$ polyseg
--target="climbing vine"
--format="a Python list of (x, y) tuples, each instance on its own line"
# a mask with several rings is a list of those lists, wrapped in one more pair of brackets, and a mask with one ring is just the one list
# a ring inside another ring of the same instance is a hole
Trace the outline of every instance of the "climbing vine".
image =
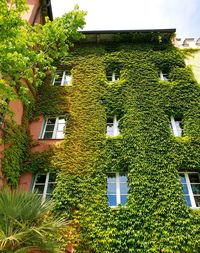
[[(74, 246), (77, 253), (95, 252), (99, 253), (144, 252), (199, 252), (200, 248), (199, 225), (199, 215), (187, 206), (184, 199), (178, 171), (200, 171), (199, 106), (199, 85), (195, 80), (190, 69), (185, 67), (183, 54), (171, 45), (169, 38), (154, 40), (140, 44), (138, 36), (131, 44), (120, 41), (113, 45), (103, 44), (98, 46), (83, 44), (74, 51), (64, 60), (73, 67), (73, 87), (71, 91), (69, 112), (70, 116), (66, 130), (65, 139), (60, 148), (55, 153), (53, 159), (53, 165), (59, 169), (57, 180), (57, 186), (54, 193), (55, 209), (61, 212), (72, 221), (68, 228), (72, 230), (67, 237)], [(108, 172), (127, 172), (130, 190), (126, 207), (120, 207), (113, 209), (108, 207), (106, 181)], [(105, 137), (106, 119), (115, 115), (119, 118), (120, 136), (112, 138)], [(183, 137), (174, 137), (170, 131), (169, 122), (171, 116), (181, 117), (183, 124)], [(120, 81), (107, 82), (106, 74), (109, 70), (120, 70)], [(168, 81), (161, 81), (159, 77), (161, 71), (168, 74)]]

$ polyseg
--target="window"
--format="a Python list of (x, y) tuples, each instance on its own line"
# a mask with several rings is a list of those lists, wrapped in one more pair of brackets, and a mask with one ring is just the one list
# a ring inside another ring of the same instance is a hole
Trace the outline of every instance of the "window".
[(56, 86), (72, 85), (71, 84), (72, 79), (71, 75), (68, 75), (65, 71), (57, 70), (56, 72), (56, 76), (58, 77), (54, 77), (53, 81), (53, 85)]
[(182, 136), (182, 123), (181, 119), (175, 118), (172, 116), (170, 120), (170, 125), (171, 131), (174, 135), (175, 136), (180, 136), (178, 137)]
[(118, 173), (110, 173), (108, 174), (107, 183), (107, 190), (108, 202), (110, 207), (115, 207), (119, 204), (123, 205), (123, 207), (126, 203), (128, 192), (127, 175), (124, 173), (120, 173), (116, 172)]
[(200, 174), (196, 172), (180, 172), (180, 176), (181, 182), (183, 186), (183, 192), (185, 197), (186, 203), (187, 201), (188, 206), (195, 208), (196, 207), (200, 207)]
[(120, 74), (119, 70), (115, 70), (117, 71), (108, 71), (107, 74), (107, 80), (110, 82), (120, 80)]
[(107, 136), (112, 136), (110, 137), (118, 136), (120, 134), (118, 126), (119, 123), (118, 122), (116, 116), (112, 117), (111, 117), (107, 119)]
[(52, 195), (52, 193), (55, 187), (55, 183), (56, 175), (55, 173), (48, 173), (46, 174), (36, 175), (33, 186), (32, 192), (36, 192), (41, 197), (43, 203), (46, 199), (49, 199)]
[(169, 74), (165, 73), (160, 72), (160, 80), (168, 80), (168, 75)]
[(64, 132), (65, 126), (66, 120), (65, 122), (65, 117), (61, 116), (60, 117), (54, 118), (50, 118), (46, 119), (44, 123), (42, 132), (40, 138), (43, 139), (63, 139), (64, 137)]

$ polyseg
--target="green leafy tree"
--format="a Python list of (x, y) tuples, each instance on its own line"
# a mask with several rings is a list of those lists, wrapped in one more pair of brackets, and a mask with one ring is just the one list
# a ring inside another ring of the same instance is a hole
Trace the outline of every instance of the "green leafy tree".
[(78, 29), (83, 27), (85, 12), (83, 11), (79, 11), (78, 6), (75, 6), (74, 10), (64, 15), (60, 18), (56, 18), (52, 23), (47, 17), (45, 25), (37, 24), (35, 26), (31, 26), (27, 21), (22, 19), (22, 15), (27, 9), (26, 0), (2, 0), (0, 3), (0, 35), (1, 39), (0, 46), (0, 99), (1, 106), (0, 113), (2, 114), (8, 110), (8, 102), (18, 97), (26, 104), (31, 103), (28, 94), (29, 91), (33, 92), (35, 88), (42, 83), (43, 79), (47, 72), (55, 70), (53, 67), (57, 61), (68, 54), (69, 48), (75, 40), (80, 39), (82, 35), (78, 31)]
[(0, 192), (0, 253), (6, 252), (6, 253), (10, 252), (23, 253), (29, 252), (32, 250), (48, 250), (48, 252), (59, 252), (58, 247), (58, 243), (55, 238), (58, 238), (58, 233), (62, 231), (65, 228), (66, 224), (63, 220), (52, 215), (51, 210), (52, 205), (48, 202), (42, 203), (40, 197), (36, 194), (28, 192), (20, 192), (4, 190)]

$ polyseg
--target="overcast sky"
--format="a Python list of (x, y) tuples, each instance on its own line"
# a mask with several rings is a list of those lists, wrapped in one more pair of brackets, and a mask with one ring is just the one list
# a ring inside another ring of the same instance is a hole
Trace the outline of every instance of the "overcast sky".
[(87, 11), (85, 30), (108, 30), (151, 29), (172, 28), (176, 28), (177, 37), (191, 37), (200, 38), (200, 0), (51, 0), (54, 18), (60, 16), (66, 12), (72, 10), (75, 4), (78, 4), (81, 10)]

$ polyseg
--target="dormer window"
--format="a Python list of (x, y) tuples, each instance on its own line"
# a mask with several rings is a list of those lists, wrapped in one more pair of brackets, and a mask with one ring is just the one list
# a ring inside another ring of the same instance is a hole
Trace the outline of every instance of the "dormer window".
[(62, 86), (67, 85), (65, 86), (71, 85), (72, 78), (71, 75), (70, 75), (65, 71), (57, 70), (56, 73), (56, 77), (54, 77), (53, 81), (53, 85), (56, 86)]
[(171, 115), (170, 124), (171, 131), (174, 135), (174, 136), (178, 137), (182, 136), (182, 128), (181, 123), (182, 125), (182, 120), (179, 118), (175, 118), (172, 116)]
[(168, 80), (168, 74), (166, 73), (160, 72), (160, 80), (161, 80), (165, 81)]
[(107, 129), (106, 133), (107, 131), (107, 136), (114, 137), (114, 136), (118, 136), (120, 134), (118, 126), (119, 123), (118, 122), (116, 116), (112, 117), (111, 117), (107, 119)]
[(107, 74), (107, 80), (110, 82), (116, 81), (120, 80), (120, 71), (118, 70), (114, 70), (116, 71), (108, 71)]

